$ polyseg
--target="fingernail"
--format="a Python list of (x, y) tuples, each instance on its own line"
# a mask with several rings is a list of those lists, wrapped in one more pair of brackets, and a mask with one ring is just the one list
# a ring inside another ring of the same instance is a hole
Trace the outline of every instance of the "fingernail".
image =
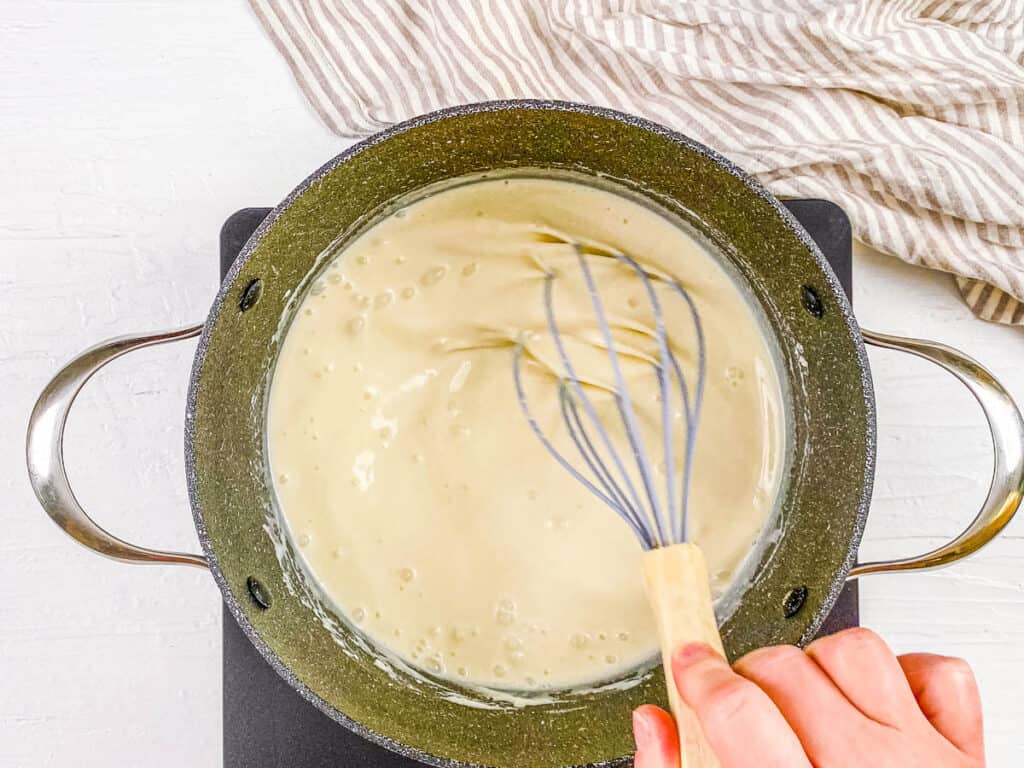
[(681, 668), (689, 667), (698, 662), (719, 655), (708, 644), (698, 642), (685, 645), (679, 648), (675, 653), (673, 659), (673, 666)]
[(653, 735), (653, 730), (651, 724), (643, 713), (639, 710), (634, 710), (632, 714), (632, 719), (634, 738), (639, 750), (644, 744), (649, 743)]

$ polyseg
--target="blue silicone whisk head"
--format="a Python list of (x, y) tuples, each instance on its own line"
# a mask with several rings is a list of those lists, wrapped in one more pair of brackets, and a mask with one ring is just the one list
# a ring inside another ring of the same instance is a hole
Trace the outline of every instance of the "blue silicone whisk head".
[[(538, 422), (523, 383), (523, 361), (531, 356), (529, 344), (521, 338), (514, 348), (513, 372), (518, 400), (531, 428), (551, 455), (574, 477), (610, 508), (632, 529), (646, 550), (687, 541), (689, 484), (705, 377), (705, 342), (699, 314), (690, 294), (676, 279), (655, 273), (624, 253), (596, 254), (571, 243), (603, 348), (608, 357), (611, 385), (605, 388), (614, 400), (614, 409), (602, 409), (614, 415), (615, 425), (603, 419), (591, 393), (594, 383), (577, 372), (555, 313), (554, 292), (561, 273), (547, 269), (543, 284), (543, 298), (547, 328), (556, 353), (557, 367), (553, 370), (561, 419), (568, 434), (567, 451), (560, 450)], [(643, 285), (653, 320), (649, 327), (616, 328), (607, 313), (589, 262), (593, 259), (614, 259)], [(657, 448), (646, 445), (621, 358), (632, 354), (631, 346), (616, 337), (616, 329), (645, 335), (653, 345), (653, 354), (642, 358), (656, 382), (661, 415)], [(695, 383), (689, 387), (665, 326), (664, 299), (684, 302), (696, 338)], [(681, 404), (683, 434), (679, 434), (672, 417), (673, 399)], [(654, 470), (660, 453), (665, 480), (659, 480)], [(682, 440), (681, 473), (675, 471), (680, 436)], [(625, 438), (613, 439), (613, 432)]]

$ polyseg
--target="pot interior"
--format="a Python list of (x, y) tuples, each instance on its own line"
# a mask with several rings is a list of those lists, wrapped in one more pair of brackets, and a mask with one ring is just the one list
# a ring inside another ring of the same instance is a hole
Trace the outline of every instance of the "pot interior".
[(777, 202), (728, 163), (705, 148), (657, 126), (606, 111), (566, 104), (513, 102), (453, 109), (404, 124), (354, 147), (309, 178), (267, 220), (248, 243), (223, 284), (197, 353), (187, 413), (187, 460), (191, 500), (203, 543), (230, 608), (263, 655), (305, 695), (331, 717), (392, 748), (434, 764), (559, 766), (616, 761), (631, 753), (630, 711), (641, 702), (665, 703), (664, 682), (659, 665), (604, 687), (542, 696), (528, 706), (429, 678), (381, 656), (323, 602), (305, 578), (278, 517), (266, 468), (263, 420), (270, 373), (291, 312), (321, 266), (356, 233), (407, 196), (461, 177), (539, 169), (585, 175), (599, 183), (625, 186), (681, 217), (719, 252), (749, 290), (776, 342), (789, 416), (789, 470), (780, 495), (773, 533), (752, 556), (750, 583), (719, 605), (724, 645), (732, 657), (765, 644), (804, 641), (814, 633), (834, 601), (859, 542), (870, 487), (873, 432), (872, 400), (863, 347), (842, 291), (810, 239)]

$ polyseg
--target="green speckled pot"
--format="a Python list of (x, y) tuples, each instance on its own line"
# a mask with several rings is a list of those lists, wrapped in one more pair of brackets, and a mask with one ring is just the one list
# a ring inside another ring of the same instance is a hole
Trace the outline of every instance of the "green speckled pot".
[[(725, 646), (733, 657), (764, 644), (805, 641), (813, 636), (836, 599), (857, 550), (870, 494), (874, 452), (873, 396), (861, 337), (839, 284), (808, 235), (766, 190), (713, 151), (658, 125), (607, 110), (565, 103), (520, 101), (487, 103), (450, 109), (407, 122), (364, 141), (331, 161), (299, 186), (253, 235), (225, 280), (202, 335), (189, 392), (186, 445), (190, 498), (203, 546), (216, 579), (235, 617), (261, 653), (300, 693), (338, 722), (385, 746), (431, 764), (551, 768), (581, 764), (627, 765), (631, 751), (630, 711), (640, 703), (666, 701), (660, 667), (636, 687), (563, 697), (557, 702), (524, 707), (472, 708), (452, 700), (443, 687), (383, 671), (357, 637), (336, 640), (313, 611), (312, 602), (282, 565), (272, 537), (272, 489), (265, 473), (263, 424), (265, 392), (289, 302), (302, 292), (323, 251), (382, 211), (394, 199), (431, 184), (466, 174), (517, 168), (558, 168), (609, 178), (640, 191), (686, 218), (728, 257), (748, 283), (777, 338), (790, 400), (790, 469), (781, 504), (781, 537), (763, 549), (753, 582), (722, 627)], [(252, 578), (258, 582), (264, 607), (253, 597)], [(802, 608), (790, 592), (807, 588)]]

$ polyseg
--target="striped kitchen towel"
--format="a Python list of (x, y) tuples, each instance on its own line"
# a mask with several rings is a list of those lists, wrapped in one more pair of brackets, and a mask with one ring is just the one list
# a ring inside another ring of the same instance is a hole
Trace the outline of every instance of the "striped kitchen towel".
[(719, 150), (781, 195), (831, 198), (850, 214), (858, 239), (907, 261), (952, 273), (968, 305), (983, 319), (1024, 325), (1024, 0), (732, 0), (728, 2), (674, 2), (659, 0), (249, 0), (259, 19), (289, 64), (300, 87), (323, 121), (340, 136), (360, 136), (409, 117), (453, 104), (517, 97), (562, 99), (612, 107), (661, 122)]

